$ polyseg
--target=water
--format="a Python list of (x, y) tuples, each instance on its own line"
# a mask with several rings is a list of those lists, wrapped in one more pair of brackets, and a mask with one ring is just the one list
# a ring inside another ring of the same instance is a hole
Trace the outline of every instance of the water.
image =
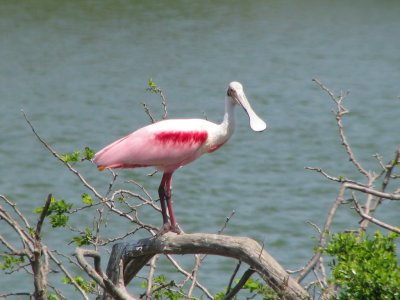
[[(147, 123), (148, 119), (141, 107), (141, 102), (149, 103), (156, 115), (163, 113), (158, 98), (144, 91), (149, 77), (164, 89), (168, 99), (169, 118), (206, 117), (210, 120), (221, 121), (227, 84), (233, 80), (241, 81), (254, 108), (269, 123), (268, 131), (255, 134), (249, 129), (245, 114), (239, 110), (236, 132), (228, 144), (218, 151), (176, 172), (174, 179), (175, 207), (178, 221), (186, 232), (217, 232), (232, 210), (236, 211), (225, 233), (254, 237), (287, 268), (294, 269), (303, 266), (310, 257), (317, 233), (305, 221), (310, 220), (321, 226), (337, 191), (337, 186), (314, 173), (304, 170), (304, 166), (319, 166), (336, 176), (341, 175), (361, 179), (348, 160), (338, 138), (330, 98), (310, 80), (317, 77), (334, 91), (351, 91), (345, 103), (351, 112), (344, 121), (347, 135), (359, 160), (368, 169), (378, 169), (378, 164), (371, 156), (378, 152), (388, 161), (399, 143), (398, 132), (400, 121), (398, 117), (400, 72), (399, 3), (395, 1), (303, 1), (204, 1), (195, 3), (182, 1), (147, 2), (143, 1), (94, 2), (90, 1), (26, 1), (0, 2), (0, 98), (2, 110), (0, 143), (1, 171), (0, 192), (15, 200), (34, 225), (37, 217), (30, 214), (50, 192), (79, 206), (81, 193), (86, 191), (72, 174), (53, 158), (33, 137), (20, 112), (25, 111), (41, 135), (61, 154), (88, 146), (97, 149)], [(225, 286), (234, 267), (227, 262), (210, 258), (210, 264), (204, 265), (199, 279), (215, 293)], [(120, 182), (133, 177), (142, 182), (155, 198), (160, 175), (147, 179), (145, 170), (118, 171)], [(79, 169), (101, 192), (107, 190), (107, 173), (98, 173), (92, 165), (84, 164)], [(357, 219), (347, 207), (336, 215), (335, 226), (337, 230), (357, 227)], [(392, 203), (379, 209), (379, 216), (388, 223), (398, 224), (398, 203)], [(70, 236), (66, 230), (45, 232), (48, 244), (59, 249)], [(10, 284), (18, 290), (29, 290), (23, 280), (1, 275), (0, 292), (7, 291)], [(123, 232), (131, 225), (108, 214), (108, 229), (111, 234)], [(75, 227), (92, 226), (92, 219), (83, 214), (73, 218)], [(162, 217), (151, 213), (146, 221), (159, 225)]]

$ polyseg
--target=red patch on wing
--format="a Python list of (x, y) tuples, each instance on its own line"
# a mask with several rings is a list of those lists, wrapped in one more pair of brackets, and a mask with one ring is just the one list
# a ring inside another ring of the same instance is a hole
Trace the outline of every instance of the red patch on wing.
[(207, 139), (209, 134), (205, 131), (171, 131), (169, 132), (163, 132), (156, 134), (155, 139), (160, 142), (164, 144), (168, 143), (177, 144), (199, 144), (204, 143)]

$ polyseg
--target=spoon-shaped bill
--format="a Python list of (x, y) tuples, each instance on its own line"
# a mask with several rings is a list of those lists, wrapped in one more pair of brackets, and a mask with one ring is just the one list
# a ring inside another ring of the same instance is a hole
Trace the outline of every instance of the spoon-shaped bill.
[(246, 97), (243, 91), (239, 93), (237, 93), (237, 99), (236, 99), (246, 112), (249, 116), (250, 124), (251, 129), (258, 132), (266, 129), (267, 125), (254, 111)]

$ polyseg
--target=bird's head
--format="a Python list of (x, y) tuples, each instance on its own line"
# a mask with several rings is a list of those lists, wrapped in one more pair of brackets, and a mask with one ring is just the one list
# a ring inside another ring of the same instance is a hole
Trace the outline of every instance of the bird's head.
[(255, 113), (250, 104), (244, 92), (242, 84), (238, 82), (234, 81), (229, 84), (227, 92), (227, 96), (231, 99), (233, 105), (238, 104), (245, 110), (249, 117), (251, 129), (255, 131), (261, 131), (265, 130), (267, 126), (265, 122)]

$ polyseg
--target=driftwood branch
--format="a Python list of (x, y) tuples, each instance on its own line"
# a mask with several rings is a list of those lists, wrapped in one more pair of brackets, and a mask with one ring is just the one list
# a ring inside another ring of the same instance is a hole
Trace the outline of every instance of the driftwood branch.
[[(250, 268), (259, 274), (262, 279), (284, 299), (310, 299), (309, 294), (293, 279), (289, 275), (277, 261), (261, 247), (259, 243), (247, 237), (235, 237), (223, 235), (201, 233), (176, 235), (172, 233), (168, 233), (162, 236), (143, 239), (135, 243), (119, 243), (114, 245), (108, 265), (106, 278), (111, 280), (114, 285), (117, 285), (122, 275), (125, 287), (142, 267), (147, 264), (154, 255), (161, 254), (203, 254), (216, 255), (234, 258), (246, 263), (250, 266)], [(105, 293), (104, 299), (111, 299), (109, 294)], [(119, 268), (122, 261), (123, 268)], [(93, 273), (93, 267), (90, 273)], [(123, 275), (119, 273), (123, 271)]]

